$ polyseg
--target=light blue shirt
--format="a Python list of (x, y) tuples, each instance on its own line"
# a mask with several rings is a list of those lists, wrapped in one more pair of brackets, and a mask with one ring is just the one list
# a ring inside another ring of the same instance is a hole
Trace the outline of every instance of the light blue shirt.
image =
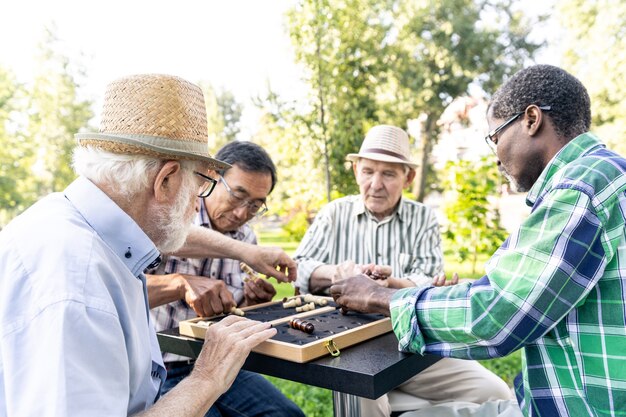
[(11, 222), (0, 234), (0, 416), (124, 416), (144, 410), (154, 403), (165, 373), (155, 332), (149, 321), (144, 269), (160, 255), (155, 246), (138, 225), (105, 194), (90, 181), (80, 177), (62, 193), (54, 193), (44, 198)]

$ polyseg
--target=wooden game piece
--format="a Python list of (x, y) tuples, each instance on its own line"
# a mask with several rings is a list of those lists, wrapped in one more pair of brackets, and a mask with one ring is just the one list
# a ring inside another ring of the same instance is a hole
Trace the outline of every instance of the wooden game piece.
[(240, 267), (241, 269), (247, 276), (242, 279), (244, 283), (254, 279), (258, 278), (258, 276), (256, 272), (249, 266), (243, 262), (240, 262)]
[(325, 298), (312, 295), (313, 294), (306, 294), (304, 297), (304, 301), (308, 303), (308, 302), (312, 302), (320, 306), (322, 306), (327, 305), (327, 301)]
[(283, 308), (290, 308), (297, 307), (302, 305), (302, 302), (301, 297), (297, 297), (290, 300), (289, 300), (285, 297), (283, 300)]
[(315, 329), (313, 324), (309, 322), (299, 319), (295, 318), (297, 319), (291, 319), (289, 322), (289, 326), (292, 328), (303, 331), (304, 332), (309, 334), (313, 333)]
[(232, 307), (230, 313), (239, 316), (244, 316), (245, 314), (246, 313), (242, 310), (236, 307)]
[(296, 307), (296, 312), (304, 312), (313, 310), (316, 308), (315, 303), (311, 302), (303, 305), (299, 307)]
[(208, 327), (214, 324), (214, 322), (201, 320), (199, 321), (197, 321), (196, 324), (203, 327)]

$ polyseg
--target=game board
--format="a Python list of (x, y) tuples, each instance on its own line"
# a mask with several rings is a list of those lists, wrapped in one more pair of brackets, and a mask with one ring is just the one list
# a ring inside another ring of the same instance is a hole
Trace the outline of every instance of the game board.
[[(295, 362), (306, 362), (325, 355), (339, 356), (342, 349), (391, 331), (390, 319), (381, 315), (350, 312), (343, 315), (332, 299), (327, 298), (328, 302), (327, 306), (319, 306), (315, 310), (298, 313), (292, 308), (283, 308), (283, 302), (276, 301), (243, 308), (246, 318), (271, 323), (278, 331), (274, 337), (256, 347), (253, 351)], [(208, 327), (202, 322), (217, 322), (226, 316), (222, 315), (209, 318), (197, 318), (179, 322), (179, 334), (196, 338), (203, 339)], [(309, 334), (289, 326), (289, 321), (295, 318), (303, 319), (314, 325), (315, 329), (313, 333)]]

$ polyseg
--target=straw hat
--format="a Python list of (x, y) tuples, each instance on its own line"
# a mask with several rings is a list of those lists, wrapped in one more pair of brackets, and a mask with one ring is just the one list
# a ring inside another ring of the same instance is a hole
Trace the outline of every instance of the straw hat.
[(372, 160), (393, 163), (400, 163), (415, 169), (418, 165), (410, 160), (410, 156), (409, 139), (408, 135), (404, 130), (394, 126), (386, 125), (377, 125), (369, 130), (362, 144), (358, 154), (350, 153), (345, 158), (350, 161), (356, 161), (360, 158), (364, 158)]
[(82, 133), (74, 135), (80, 146), (94, 146), (113, 153), (138, 154), (167, 159), (199, 160), (210, 165), (209, 169), (227, 169), (230, 165), (212, 158), (208, 151), (208, 136), (206, 111), (203, 94), (199, 87), (181, 78), (167, 75), (150, 74), (129, 76), (112, 82), (107, 87), (100, 126), (98, 133)]

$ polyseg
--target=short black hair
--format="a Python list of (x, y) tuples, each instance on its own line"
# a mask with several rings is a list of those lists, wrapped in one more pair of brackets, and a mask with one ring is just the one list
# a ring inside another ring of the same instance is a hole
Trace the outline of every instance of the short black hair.
[(516, 113), (523, 112), (529, 105), (550, 106), (551, 110), (545, 113), (552, 120), (556, 133), (561, 139), (568, 141), (583, 133), (589, 131), (591, 120), (590, 98), (585, 87), (577, 78), (560, 68), (549, 65), (535, 65), (522, 70), (513, 75), (493, 96), (489, 105), (495, 118), (504, 119), (511, 117)]
[[(277, 180), (276, 172), (276, 168), (268, 153), (260, 146), (254, 143), (246, 141), (232, 141), (223, 146), (214, 157), (231, 165), (236, 165), (244, 171), (249, 172), (268, 173), (271, 177), (271, 187), (269, 192), (271, 193)], [(224, 169), (219, 174), (224, 175)]]

